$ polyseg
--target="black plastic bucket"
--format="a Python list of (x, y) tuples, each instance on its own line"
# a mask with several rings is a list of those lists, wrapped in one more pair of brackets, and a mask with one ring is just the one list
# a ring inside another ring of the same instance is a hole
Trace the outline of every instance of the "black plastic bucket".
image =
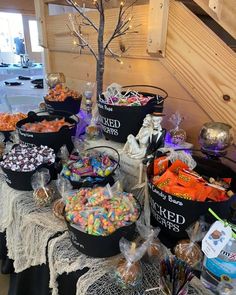
[(76, 131), (76, 126), (79, 120), (76, 116), (70, 117), (65, 117), (65, 121), (73, 125), (70, 126), (64, 126), (57, 132), (51, 132), (39, 133), (27, 131), (23, 130), (22, 126), (27, 123), (42, 122), (45, 118), (48, 122), (57, 119), (62, 119), (65, 115), (39, 115), (33, 112), (30, 112), (27, 118), (19, 121), (16, 125), (19, 135), (20, 140), (25, 143), (33, 144), (37, 146), (44, 145), (53, 148), (56, 153), (63, 145), (67, 146), (69, 152), (71, 152), (73, 148), (73, 145), (71, 137), (75, 135)]
[[(146, 115), (150, 113), (157, 112), (162, 113), (164, 101), (168, 95), (166, 91), (158, 87), (145, 85), (131, 85), (129, 86), (125, 86), (122, 88), (139, 87), (145, 87), (157, 89), (162, 91), (165, 94), (162, 96), (156, 94), (145, 92), (138, 92), (144, 96), (154, 97), (146, 105), (142, 106), (124, 106), (112, 105), (99, 101), (98, 103), (99, 117), (105, 138), (118, 142), (125, 143), (129, 134), (137, 135), (138, 132), (142, 125), (144, 119)], [(124, 94), (127, 92), (121, 92)]]
[(37, 167), (35, 170), (27, 172), (17, 171), (13, 171), (9, 169), (2, 167), (2, 172), (3, 170), (5, 180), (9, 187), (10, 187), (16, 190), (23, 191), (29, 191), (33, 190), (31, 183), (31, 179), (34, 173), (38, 170), (42, 168), (46, 168), (49, 169), (51, 179), (55, 179), (55, 174), (56, 172), (55, 167), (55, 163), (51, 164), (52, 165), (43, 164)]
[(65, 112), (66, 113), (65, 116), (68, 116), (68, 114), (77, 114), (79, 113), (82, 99), (82, 96), (81, 96), (77, 99), (72, 98), (74, 97), (67, 97), (65, 101), (50, 101), (45, 98), (44, 99), (46, 107), (46, 110), (51, 114), (61, 114), (61, 112)]
[[(119, 242), (122, 237), (123, 237), (131, 241), (135, 238), (136, 234), (135, 231), (136, 227), (135, 222), (128, 225), (120, 228), (111, 234), (107, 236), (98, 236), (92, 235), (85, 233), (70, 225), (70, 223), (66, 220), (70, 236), (71, 241), (75, 248), (77, 249), (82, 253), (95, 258), (103, 258), (110, 257), (116, 255), (120, 253)], [(141, 215), (141, 206), (137, 199), (135, 200), (139, 206), (140, 210)]]
[[(229, 210), (231, 202), (236, 199), (236, 195), (233, 196), (228, 200), (220, 202), (200, 202), (188, 200), (171, 195), (154, 186), (149, 180), (148, 183), (152, 219), (153, 226), (159, 226), (163, 232), (167, 234), (170, 237), (181, 239), (187, 237), (186, 229), (192, 224), (199, 219), (200, 216), (204, 216), (206, 221), (211, 223), (215, 220), (208, 211), (209, 208), (216, 212), (222, 219), (227, 218), (229, 214)], [(236, 178), (235, 174), (231, 169), (220, 162), (199, 157), (194, 157), (197, 163), (197, 167), (193, 169), (201, 175), (213, 177), (232, 178), (232, 190), (236, 192)], [(153, 168), (153, 163), (151, 163), (147, 169), (148, 177), (149, 179), (152, 174)]]

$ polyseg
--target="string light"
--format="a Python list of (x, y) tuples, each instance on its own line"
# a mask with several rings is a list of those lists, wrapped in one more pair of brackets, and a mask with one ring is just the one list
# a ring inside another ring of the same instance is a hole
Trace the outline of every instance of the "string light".
[(73, 40), (73, 45), (77, 45), (77, 44), (76, 40)]
[(120, 6), (124, 6), (124, 2), (122, 2), (124, 1), (120, 2)]
[(120, 64), (123, 65), (124, 64), (123, 60), (120, 60)]

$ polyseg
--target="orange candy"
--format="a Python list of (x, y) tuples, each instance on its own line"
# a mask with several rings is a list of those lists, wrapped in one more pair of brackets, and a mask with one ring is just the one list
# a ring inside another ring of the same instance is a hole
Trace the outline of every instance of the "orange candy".
[(0, 131), (14, 131), (16, 128), (16, 123), (21, 120), (26, 118), (28, 116), (22, 113), (11, 114), (9, 113), (0, 113)]

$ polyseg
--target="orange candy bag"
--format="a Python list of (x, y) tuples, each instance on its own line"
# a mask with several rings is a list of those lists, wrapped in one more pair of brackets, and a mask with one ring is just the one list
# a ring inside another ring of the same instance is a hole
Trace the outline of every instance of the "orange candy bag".
[(172, 163), (172, 164), (169, 168), (170, 171), (176, 174), (180, 173), (179, 172), (179, 170), (186, 169), (188, 169), (189, 168), (187, 164), (186, 164), (180, 160), (176, 160), (176, 161)]
[(154, 176), (163, 174), (166, 170), (167, 170), (169, 161), (168, 161), (167, 157), (163, 156), (163, 157), (156, 158), (154, 161)]

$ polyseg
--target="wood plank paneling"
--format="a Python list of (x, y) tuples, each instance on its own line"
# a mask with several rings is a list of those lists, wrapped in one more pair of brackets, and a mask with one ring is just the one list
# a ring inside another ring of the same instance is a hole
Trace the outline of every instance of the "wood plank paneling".
[(11, 12), (16, 12), (24, 14), (35, 14), (34, 1), (32, 0), (10, 0), (12, 1), (6, 0), (1, 0), (0, 3), (0, 11)]
[[(169, 17), (169, 22), (166, 49), (166, 58), (161, 61), (189, 92), (200, 106), (205, 110), (214, 121), (222, 121), (228, 123), (236, 129), (236, 85), (235, 81), (236, 73), (236, 54), (229, 48), (195, 16), (182, 4), (175, 1), (171, 1)], [(229, 102), (223, 101), (223, 95), (228, 95), (232, 98)]]
[[(143, 58), (143, 57), (148, 58), (150, 57), (147, 51), (148, 17), (148, 5), (143, 5), (141, 6), (135, 6), (132, 11), (132, 15), (134, 16), (132, 23), (131, 23), (134, 29), (137, 25), (138, 34), (128, 34), (119, 38), (115, 39), (111, 44), (110, 48), (115, 52), (120, 54), (121, 52), (120, 47), (122, 46), (129, 50), (123, 56), (129, 56)], [(69, 30), (65, 24), (69, 24), (68, 15), (58, 15), (56, 16), (48, 16), (46, 19), (47, 26), (48, 46), (49, 50), (54, 50), (68, 52), (78, 52), (78, 48), (73, 45), (73, 38), (72, 38)], [(117, 17), (118, 9), (111, 9), (106, 11), (106, 20), (105, 41), (110, 37), (112, 33), (117, 21)], [(86, 36), (92, 46), (96, 49), (97, 47), (97, 35), (95, 31), (90, 27), (86, 26), (82, 31), (83, 35)], [(98, 15), (97, 11), (90, 11), (86, 14), (96, 23), (98, 22)], [(84, 54), (89, 52), (87, 50), (83, 50)]]
[(236, 38), (236, 0), (218, 0), (219, 6), (220, 9), (218, 13), (211, 9), (210, 10), (209, 4), (209, 0), (193, 0), (202, 8), (216, 21), (229, 33), (235, 38)]

